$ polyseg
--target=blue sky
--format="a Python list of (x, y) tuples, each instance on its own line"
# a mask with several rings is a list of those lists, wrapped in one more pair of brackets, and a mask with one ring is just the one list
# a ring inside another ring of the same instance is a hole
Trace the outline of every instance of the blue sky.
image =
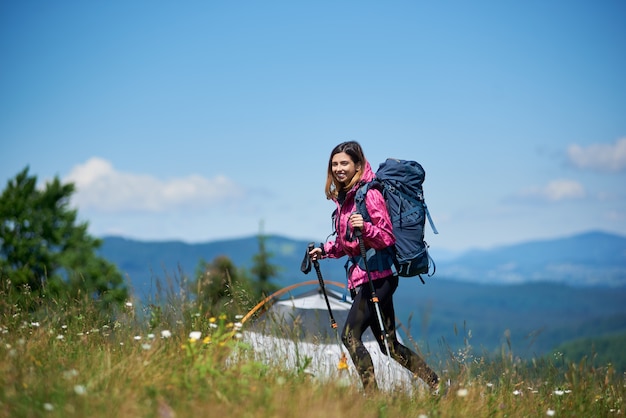
[(119, 235), (137, 239), (200, 242), (258, 234), (262, 221), (264, 232), (308, 240), (324, 240), (329, 233), (332, 204), (323, 197), (326, 167), (331, 148), (345, 140), (359, 140), (374, 168), (387, 157), (418, 160), (426, 170), (425, 195), (440, 235), (427, 232), (431, 248), (456, 251), (558, 237), (596, 229), (626, 235), (626, 5), (623, 1), (321, 1), (311, 2), (141, 1), (2, 1), (0, 5), (0, 175), (2, 186), (26, 166), (43, 182), (56, 176), (78, 186), (72, 202), (94, 236)]

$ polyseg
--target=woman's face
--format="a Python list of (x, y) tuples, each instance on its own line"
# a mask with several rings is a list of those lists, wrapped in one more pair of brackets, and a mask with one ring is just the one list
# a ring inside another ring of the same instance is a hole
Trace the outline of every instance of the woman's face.
[(332, 172), (336, 182), (344, 186), (349, 183), (360, 168), (360, 164), (355, 164), (352, 159), (348, 154), (344, 152), (336, 153), (332, 158), (331, 164)]

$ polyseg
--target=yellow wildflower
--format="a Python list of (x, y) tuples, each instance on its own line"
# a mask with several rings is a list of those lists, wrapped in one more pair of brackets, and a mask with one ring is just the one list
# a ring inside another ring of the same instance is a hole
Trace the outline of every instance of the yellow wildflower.
[(346, 370), (348, 369), (348, 365), (347, 360), (345, 353), (342, 352), (342, 355), (338, 364), (338, 370)]

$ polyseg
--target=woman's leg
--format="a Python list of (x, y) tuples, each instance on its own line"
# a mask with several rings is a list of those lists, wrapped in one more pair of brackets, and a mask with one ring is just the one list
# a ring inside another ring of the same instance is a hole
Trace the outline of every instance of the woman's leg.
[(370, 326), (371, 318), (371, 314), (368, 301), (368, 295), (362, 290), (355, 297), (342, 332), (342, 340), (348, 351), (362, 381), (364, 389), (367, 391), (377, 389), (377, 383), (375, 377), (373, 362), (369, 353), (362, 341), (362, 336), (366, 329)]
[[(389, 346), (390, 344), (391, 357), (404, 367), (411, 371), (414, 375), (425, 381), (431, 387), (436, 388), (439, 380), (437, 375), (418, 354), (401, 344), (397, 339), (395, 327), (395, 311), (393, 303), (393, 295), (398, 285), (398, 276), (393, 276), (386, 279), (375, 280), (373, 283), (378, 297), (384, 325), (387, 332)], [(380, 346), (381, 352), (386, 353), (384, 342), (379, 336), (383, 335), (377, 318), (370, 324)]]

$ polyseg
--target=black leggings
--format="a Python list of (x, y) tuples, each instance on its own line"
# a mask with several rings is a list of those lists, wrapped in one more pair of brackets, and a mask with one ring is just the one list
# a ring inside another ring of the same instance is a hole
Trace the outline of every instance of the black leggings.
[[(387, 354), (383, 338), (383, 332), (380, 328), (374, 304), (371, 299), (371, 291), (367, 282), (353, 298), (353, 302), (342, 332), (342, 340), (348, 351), (357, 369), (366, 390), (377, 388), (372, 359), (362, 340), (363, 334), (370, 326), (383, 354)], [(386, 278), (379, 279), (372, 281), (378, 299), (384, 326), (387, 332), (391, 355), (398, 363), (412, 372), (415, 376), (420, 378), (432, 387), (436, 386), (439, 380), (437, 375), (419, 355), (400, 343), (397, 338), (395, 327), (395, 314), (392, 296), (398, 286), (398, 277), (394, 275)]]

